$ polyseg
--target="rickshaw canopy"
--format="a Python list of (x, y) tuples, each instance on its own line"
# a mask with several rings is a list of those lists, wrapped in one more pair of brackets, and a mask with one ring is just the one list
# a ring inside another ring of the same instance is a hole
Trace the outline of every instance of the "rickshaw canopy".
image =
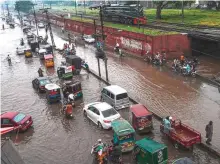
[(49, 90), (48, 91), (52, 90), (61, 89), (59, 88), (61, 87), (56, 84), (46, 84), (45, 87), (45, 89)]
[(113, 131), (115, 132), (117, 136), (122, 136), (127, 135), (133, 133), (135, 133), (135, 131), (128, 121), (127, 121), (123, 119), (119, 119), (121, 120), (116, 120), (111, 123)]
[(41, 49), (40, 48), (39, 53), (46, 53), (46, 50), (45, 49)]
[(49, 59), (53, 59), (53, 55), (51, 54), (47, 54), (49, 55), (44, 55), (44, 59), (46, 60)]
[(137, 117), (141, 117), (149, 115), (151, 115), (153, 114), (149, 111), (148, 110), (144, 105), (140, 104), (134, 104), (136, 105), (132, 105), (130, 109), (133, 114)]
[(153, 154), (154, 153), (162, 149), (167, 148), (166, 145), (162, 144), (148, 138), (144, 138), (144, 139), (138, 141), (137, 140), (135, 144), (144, 150)]

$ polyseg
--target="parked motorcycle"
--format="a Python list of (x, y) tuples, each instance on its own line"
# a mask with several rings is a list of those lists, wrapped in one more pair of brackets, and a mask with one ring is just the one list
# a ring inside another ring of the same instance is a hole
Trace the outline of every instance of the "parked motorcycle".
[(196, 77), (196, 70), (192, 70), (188, 72), (186, 68), (187, 67), (183, 67), (181, 73), (182, 71), (183, 76), (189, 76)]

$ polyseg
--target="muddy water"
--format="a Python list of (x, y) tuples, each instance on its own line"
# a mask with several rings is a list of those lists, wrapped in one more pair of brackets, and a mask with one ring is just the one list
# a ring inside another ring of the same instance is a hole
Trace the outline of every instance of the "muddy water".
[[(76, 164), (80, 163), (89, 164), (91, 163), (90, 149), (94, 142), (99, 138), (101, 138), (105, 141), (110, 141), (112, 135), (112, 131), (99, 130), (96, 126), (83, 116), (82, 111), (82, 106), (87, 103), (99, 100), (101, 88), (105, 85), (92, 76), (82, 72), (80, 76), (76, 77), (77, 79), (82, 80), (83, 95), (83, 99), (77, 102), (77, 106), (74, 112), (74, 120), (66, 120), (60, 113), (61, 104), (55, 104), (49, 105), (46, 101), (44, 94), (38, 94), (32, 87), (31, 80), (38, 76), (37, 71), (40, 65), (43, 65), (37, 57), (26, 59), (22, 56), (16, 56), (15, 51), (16, 47), (19, 43), (20, 38), (23, 36), (21, 31), (18, 27), (13, 30), (9, 29), (4, 31), (0, 31), (1, 41), (3, 37), (5, 41), (0, 43), (1, 54), (1, 108), (2, 112), (9, 111), (20, 111), (26, 114), (30, 114), (33, 118), (34, 122), (33, 128), (29, 129), (27, 132), (19, 134), (17, 140), (14, 133), (9, 135), (16, 144), (19, 151), (27, 163), (37, 164), (41, 163), (50, 164), (62, 163), (67, 164), (72, 163)], [(198, 163), (207, 164), (218, 164), (220, 161), (203, 150), (196, 148), (191, 152), (174, 149), (170, 142), (159, 133), (159, 122), (154, 119), (154, 125), (155, 129), (149, 137), (153, 138), (168, 145), (170, 160), (186, 156), (190, 157)], [(130, 69), (127, 64), (120, 63), (120, 61), (116, 58), (112, 57), (111, 61), (112, 63), (111, 69), (115, 66), (119, 67), (119, 69), (124, 69), (124, 74), (127, 74), (124, 78), (125, 80), (129, 80), (128, 72), (126, 73), (126, 69), (129, 68), (130, 74), (137, 74), (135, 70)], [(54, 69), (44, 70), (56, 84), (60, 82), (56, 77)], [(92, 63), (93, 58), (90, 59), (92, 48), (84, 49), (79, 49), (76, 51), (82, 51), (89, 52), (88, 55), (82, 53), (82, 57), (88, 57)], [(11, 53), (12, 63), (10, 67), (5, 59), (9, 51)], [(123, 110), (119, 112), (126, 118), (129, 119), (129, 114), (128, 110)], [(131, 163), (130, 155), (125, 155), (123, 157), (126, 164)], [(56, 66), (61, 58), (60, 54), (55, 56)], [(158, 84), (154, 84), (149, 80), (149, 84), (152, 88), (160, 86)], [(113, 77), (114, 69), (110, 73), (110, 77)], [(138, 139), (145, 136), (137, 136)], [(153, 67), (151, 71), (155, 70)], [(133, 90), (136, 88), (129, 88)]]
[[(220, 148), (220, 132), (218, 129), (218, 124), (220, 124), (220, 95), (217, 88), (203, 82), (199, 79), (194, 79), (180, 76), (165, 69), (156, 67), (132, 58), (127, 58), (119, 59), (115, 54), (109, 54), (108, 65), (109, 78), (111, 82), (120, 85), (129, 91), (129, 95), (138, 101), (146, 105), (153, 111), (163, 116), (171, 115), (182, 120), (186, 123), (198, 130), (204, 135), (204, 127), (210, 120), (214, 120), (214, 128), (213, 143)], [(91, 45), (86, 48), (79, 47), (76, 53), (86, 60), (91, 68), (98, 72), (97, 60), (94, 54), (94, 49)], [(101, 61), (101, 72), (103, 77), (105, 77), (105, 71), (104, 62)]]

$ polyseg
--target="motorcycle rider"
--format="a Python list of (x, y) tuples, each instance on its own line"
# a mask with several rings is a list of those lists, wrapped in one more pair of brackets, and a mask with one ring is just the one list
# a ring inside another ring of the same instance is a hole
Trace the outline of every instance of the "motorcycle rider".
[(191, 68), (189, 64), (190, 63), (187, 63), (186, 68), (187, 73), (189, 74), (191, 70)]
[(74, 97), (74, 93), (73, 95), (72, 93), (68, 95), (68, 102), (71, 103), (72, 106), (76, 105), (74, 103), (75, 95)]
[(64, 29), (63, 25), (61, 29), (62, 33), (64, 33)]
[(180, 57), (180, 62), (183, 67), (185, 59), (183, 52), (182, 55)]
[(43, 77), (43, 71), (40, 67), (38, 70), (39, 77)]
[(71, 102), (67, 102), (69, 103), (65, 106), (64, 111), (65, 109), (65, 115), (68, 117), (72, 115), (72, 112), (73, 110)]
[(117, 52), (119, 52), (119, 43), (116, 43), (115, 50)]
[(102, 149), (104, 148), (104, 142), (103, 144), (101, 139), (98, 139), (97, 143), (93, 146), (94, 151), (97, 152)]

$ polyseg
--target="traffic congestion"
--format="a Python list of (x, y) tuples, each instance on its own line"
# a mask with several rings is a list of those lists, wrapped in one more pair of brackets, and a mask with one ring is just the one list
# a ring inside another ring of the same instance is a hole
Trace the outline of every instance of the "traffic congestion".
[[(130, 92), (125, 89), (123, 85), (117, 84), (108, 86), (94, 77), (90, 72), (91, 68), (95, 69), (93, 60), (86, 57), (77, 52), (83, 47), (76, 47), (75, 43), (70, 44), (60, 38), (56, 32), (55, 39), (59, 38), (61, 50), (54, 49), (48, 38), (47, 34), (43, 37), (36, 36), (36, 29), (32, 26), (20, 27), (17, 23), (13, 28), (9, 22), (1, 31), (1, 35), (9, 44), (1, 43), (2, 55), (2, 67), (1, 71), (2, 83), (2, 111), (6, 113), (1, 115), (1, 128), (6, 128), (1, 134), (5, 133), (3, 139), (9, 136), (17, 145), (19, 151), (28, 163), (91, 163), (91, 161), (99, 163), (175, 163), (182, 161), (190, 163), (194, 162), (199, 163), (220, 163), (219, 159), (195, 145), (202, 143), (202, 134), (191, 126), (187, 125), (181, 120), (170, 115), (166, 112), (162, 120), (157, 119), (145, 103), (135, 104), (129, 100)], [(42, 29), (38, 30), (45, 34), (45, 27), (42, 21), (38, 27)], [(2, 18), (1, 23), (7, 23)], [(121, 77), (121, 84), (123, 83), (123, 77)], [(114, 58), (110, 60), (118, 60)], [(83, 39), (88, 39), (88, 36)]]

